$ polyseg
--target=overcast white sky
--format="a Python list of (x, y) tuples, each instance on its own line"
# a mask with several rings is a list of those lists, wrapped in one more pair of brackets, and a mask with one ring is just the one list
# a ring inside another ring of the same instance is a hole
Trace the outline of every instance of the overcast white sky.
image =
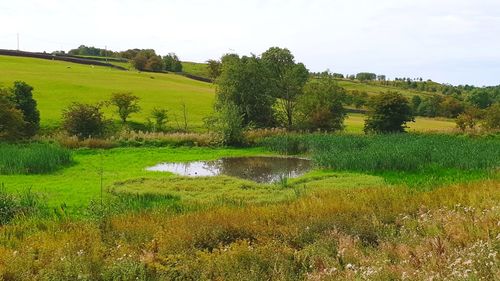
[(16, 49), (16, 34), (20, 33), (20, 49), (28, 51), (39, 51), (68, 50), (82, 44), (115, 50), (122, 50), (130, 48), (155, 48), (160, 55), (175, 51), (182, 60), (202, 62), (229, 52), (235, 52), (239, 54), (261, 53), (271, 46), (287, 47), (312, 71), (329, 70), (346, 74), (368, 71), (395, 77), (421, 77), (454, 84), (500, 85), (500, 0), (263, 0), (234, 1), (226, 0), (78, 0), (0, 0), (0, 48)]

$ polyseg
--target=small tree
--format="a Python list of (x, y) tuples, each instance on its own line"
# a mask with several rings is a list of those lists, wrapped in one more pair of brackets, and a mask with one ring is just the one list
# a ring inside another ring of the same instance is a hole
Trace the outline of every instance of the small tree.
[(95, 105), (79, 103), (73, 103), (67, 108), (63, 111), (63, 128), (71, 135), (76, 136), (81, 139), (92, 137), (100, 137), (104, 134), (105, 128), (105, 121), (99, 105)]
[(165, 109), (154, 108), (151, 113), (151, 118), (153, 119), (154, 123), (155, 129), (160, 131), (164, 130), (165, 124), (167, 123), (168, 119), (168, 111), (169, 110)]
[(12, 101), (12, 96), (9, 90), (0, 88), (0, 140), (14, 140), (22, 137), (22, 133), (18, 128), (23, 128), (26, 124), (23, 118), (23, 112), (16, 108), (14, 103)]
[(22, 112), (25, 125), (22, 130), (25, 136), (30, 137), (34, 136), (37, 132), (39, 128), (40, 122), (40, 114), (37, 108), (37, 102), (33, 99), (32, 90), (33, 92), (33, 87), (24, 82), (20, 81), (15, 81), (12, 90), (12, 100), (18, 109)]
[(369, 109), (368, 116), (366, 120), (364, 129), (365, 133), (373, 132), (378, 133), (389, 133), (404, 132), (406, 123), (415, 121), (407, 99), (402, 95), (396, 92), (386, 92), (370, 98), (368, 105)]
[(136, 113), (140, 111), (139, 105), (137, 104), (140, 98), (129, 93), (114, 93), (111, 97), (110, 103), (116, 107), (117, 111), (122, 123), (126, 123), (127, 119), (132, 113)]

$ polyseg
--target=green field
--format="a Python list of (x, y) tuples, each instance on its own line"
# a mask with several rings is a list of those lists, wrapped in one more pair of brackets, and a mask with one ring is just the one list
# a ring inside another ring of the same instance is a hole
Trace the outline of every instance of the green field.
[[(115, 92), (131, 92), (141, 98), (140, 104), (143, 110), (131, 118), (132, 121), (144, 122), (154, 107), (163, 107), (169, 109), (172, 122), (176, 114), (180, 120), (181, 112), (181, 104), (185, 102), (188, 112), (188, 119), (190, 127), (201, 127), (202, 119), (211, 112), (214, 89), (211, 84), (197, 81), (173, 74), (142, 73), (135, 71), (123, 71), (110, 68), (85, 65), (56, 61), (18, 57), (0, 56), (0, 85), (10, 87), (14, 81), (21, 80), (26, 82), (35, 88), (34, 97), (38, 102), (42, 120), (42, 125), (56, 125), (60, 123), (62, 109), (73, 102), (99, 102), (107, 99)], [(107, 109), (108, 116), (112, 118), (111, 109)]]
[(207, 68), (207, 64), (203, 63), (189, 62), (182, 62), (183, 72), (189, 74), (206, 78), (209, 78), (208, 70)]

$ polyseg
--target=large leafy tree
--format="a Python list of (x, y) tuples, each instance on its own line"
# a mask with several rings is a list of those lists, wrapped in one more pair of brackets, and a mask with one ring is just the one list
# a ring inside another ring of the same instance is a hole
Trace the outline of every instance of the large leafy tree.
[(39, 128), (40, 124), (40, 114), (37, 108), (37, 103), (32, 94), (33, 87), (24, 82), (20, 81), (15, 81), (12, 90), (12, 100), (14, 103), (16, 108), (22, 112), (25, 125), (22, 130), (25, 136), (29, 137), (34, 136), (37, 132)]
[(301, 126), (306, 129), (311, 130), (335, 131), (343, 129), (344, 125), (343, 125), (346, 114), (343, 104), (346, 97), (345, 90), (332, 78), (325, 76), (318, 79), (315, 79), (307, 83), (304, 90), (304, 95), (300, 96), (298, 100), (298, 104), (297, 108), (299, 113), (299, 118)]
[(365, 122), (364, 132), (368, 133), (370, 132), (379, 133), (391, 133), (404, 132), (406, 127), (406, 122), (413, 122), (414, 119), (411, 108), (407, 99), (399, 93), (395, 92), (387, 92), (371, 97), (368, 104), (369, 109), (368, 113), (368, 117)]
[(182, 64), (180, 60), (176, 54), (174, 53), (169, 53), (169, 54), (163, 57), (163, 59), (164, 67), (166, 71), (177, 72), (182, 72)]
[(278, 113), (282, 121), (287, 128), (293, 128), (293, 118), (296, 107), (298, 97), (303, 93), (303, 89), (309, 77), (309, 73), (303, 63), (296, 63), (293, 55), (289, 50), (276, 47), (272, 47), (262, 54), (262, 60), (269, 71), (272, 87), (271, 89), (273, 96), (277, 98), (279, 110)]
[(269, 78), (269, 74), (261, 59), (255, 56), (246, 56), (240, 57), (234, 54), (230, 54), (224, 56), (221, 60), (221, 69), (220, 74), (216, 81), (217, 88), (216, 89), (217, 95), (215, 109), (220, 110), (224, 109), (228, 104), (232, 104), (238, 107), (243, 117), (243, 126), (252, 125), (258, 127), (264, 127), (273, 126), (275, 122), (273, 108), (275, 99), (271, 91), (271, 86)]

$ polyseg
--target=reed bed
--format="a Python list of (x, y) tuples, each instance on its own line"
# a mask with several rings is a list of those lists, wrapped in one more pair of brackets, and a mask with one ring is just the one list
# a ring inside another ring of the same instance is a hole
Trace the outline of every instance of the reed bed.
[(430, 168), (443, 169), (458, 169), (466, 171), (475, 170), (490, 170), (500, 168), (500, 137), (471, 137), (433, 134), (405, 134), (383, 135), (337, 135), (315, 134), (313, 135), (296, 135), (276, 136), (263, 139), (260, 144), (273, 151), (284, 154), (310, 153), (313, 159), (319, 166), (341, 170), (368, 172), (401, 171), (419, 171)]
[(53, 172), (72, 163), (72, 157), (70, 151), (58, 145), (45, 143), (19, 144), (0, 144), (0, 174), (45, 174)]

